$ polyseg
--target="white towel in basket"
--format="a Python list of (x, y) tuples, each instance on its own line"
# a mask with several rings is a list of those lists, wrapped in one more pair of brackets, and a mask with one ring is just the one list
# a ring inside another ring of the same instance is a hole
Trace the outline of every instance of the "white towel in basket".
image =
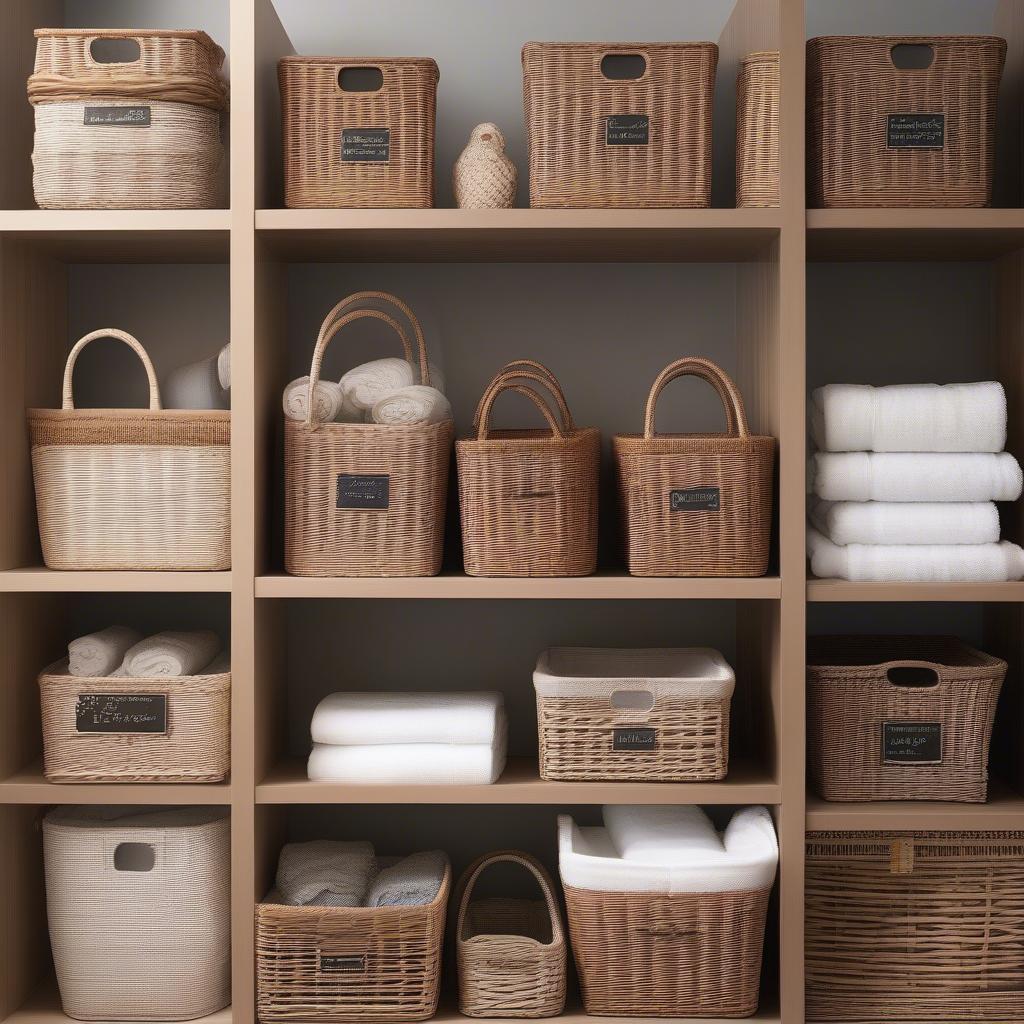
[(341, 377), (340, 384), (345, 392), (347, 398), (358, 410), (371, 410), (380, 399), (402, 388), (408, 387), (414, 384), (416, 375), (411, 364), (404, 359), (396, 357), (388, 357), (367, 362), (352, 368)]
[(127, 652), (123, 663), (126, 674), (132, 677), (187, 676), (196, 675), (216, 657), (220, 650), (220, 642), (217, 634), (209, 630), (193, 631), (164, 631), (139, 642)]
[[(341, 385), (336, 382), (320, 379), (314, 390), (314, 422), (363, 422), (363, 413), (349, 402)], [(282, 403), (285, 416), (294, 421), (303, 423), (307, 420), (310, 376), (306, 375), (290, 382), (284, 389)]]
[(620, 857), (628, 861), (650, 864), (667, 864), (690, 863), (696, 855), (717, 855), (722, 853), (722, 840), (711, 821), (700, 807), (691, 805), (649, 806), (611, 805), (603, 809), (605, 827)]
[(435, 850), (416, 853), (401, 859), (396, 863), (380, 870), (369, 886), (365, 901), (367, 907), (428, 905), (435, 899), (441, 887), (448, 864), (448, 857), (444, 852)]
[(129, 627), (116, 625), (75, 639), (68, 644), (69, 668), (70, 675), (88, 677), (103, 677), (114, 673), (122, 664), (125, 656), (129, 649), (142, 640), (142, 635), (137, 631)]
[(991, 502), (837, 502), (811, 501), (810, 518), (817, 529), (836, 544), (868, 544), (877, 545), (900, 544), (920, 545), (935, 544), (982, 544), (999, 542), (1000, 522), (997, 506)]
[(443, 393), (433, 387), (420, 385), (412, 385), (397, 390), (380, 398), (372, 407), (370, 418), (377, 424), (406, 426), (410, 425), (439, 423), (452, 418), (451, 406)]
[(314, 744), (308, 763), (309, 780), (343, 783), (353, 785), (488, 785), (497, 781), (505, 765), (505, 743), (496, 744), (386, 744), (361, 746)]
[(359, 907), (363, 905), (368, 887), (375, 868), (374, 848), (370, 842), (345, 842), (318, 840), (309, 842), (286, 844), (280, 853), (276, 878), (276, 888), (283, 902), (295, 906)]

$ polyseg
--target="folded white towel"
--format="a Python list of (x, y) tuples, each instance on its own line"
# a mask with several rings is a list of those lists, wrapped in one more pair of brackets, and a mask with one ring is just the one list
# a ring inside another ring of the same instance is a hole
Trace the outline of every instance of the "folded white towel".
[(836, 545), (809, 525), (807, 541), (812, 573), (819, 578), (836, 578), (857, 581), (949, 582), (992, 582), (1015, 581), (1024, 578), (1024, 550), (1009, 542), (968, 545)]
[(605, 826), (618, 853), (624, 860), (650, 864), (689, 863), (697, 853), (721, 853), (722, 841), (713, 824), (700, 807), (689, 805), (651, 806), (609, 805), (603, 809)]
[(811, 520), (820, 532), (836, 544), (870, 544), (875, 545), (898, 544), (922, 545), (931, 544), (982, 544), (999, 542), (1000, 523), (997, 506), (990, 502), (835, 502), (813, 501), (810, 510)]
[(867, 385), (834, 384), (816, 389), (812, 395), (810, 421), (811, 436), (819, 450), (830, 452), (1000, 452), (1005, 447), (1007, 416), (1005, 391), (999, 382), (988, 382), (942, 385), (916, 384), (875, 387)]
[(230, 343), (224, 345), (218, 354), (217, 361), (217, 369), (219, 381), (221, 388), (225, 390), (230, 390), (231, 386), (231, 370)]
[(111, 627), (74, 639), (68, 645), (69, 671), (73, 676), (100, 677), (111, 675), (121, 666), (127, 651), (142, 639), (142, 635), (135, 630), (124, 626), (111, 626)]
[[(338, 383), (321, 379), (317, 383), (314, 394), (314, 422), (363, 422), (363, 412), (355, 408), (347, 398), (343, 387)], [(306, 422), (308, 410), (309, 376), (306, 375), (290, 382), (284, 390), (282, 402), (285, 415), (296, 422)]]
[(214, 355), (205, 359), (177, 368), (168, 374), (161, 388), (164, 407), (170, 409), (224, 409), (229, 407), (229, 398), (220, 383), (218, 375), (218, 356)]
[(197, 674), (214, 660), (220, 650), (220, 644), (217, 634), (208, 630), (193, 631), (165, 631), (138, 642), (126, 652), (123, 665), (128, 676), (145, 678), (163, 676), (189, 676)]
[(309, 780), (343, 783), (353, 785), (488, 785), (497, 781), (505, 765), (505, 744), (430, 744), (420, 743), (353, 746), (314, 744), (308, 763)]
[(371, 361), (354, 367), (342, 376), (340, 383), (349, 401), (359, 410), (370, 410), (382, 398), (400, 389), (413, 385), (415, 381), (414, 370), (410, 363), (403, 358), (389, 357)]
[(276, 880), (276, 893), (287, 905), (308, 906), (355, 907), (362, 906), (375, 868), (375, 856), (372, 844), (365, 842), (343, 842), (318, 840), (304, 843), (291, 843), (284, 846), (279, 859)]
[(1012, 501), (1020, 497), (1023, 477), (1018, 461), (1008, 453), (818, 453), (812, 456), (808, 473), (808, 487), (820, 498), (830, 501), (952, 502)]
[(434, 850), (416, 853), (401, 859), (396, 863), (381, 870), (371, 882), (365, 900), (366, 907), (427, 905), (435, 900), (441, 887), (449, 863), (447, 855), (441, 851)]
[(342, 692), (329, 695), (320, 701), (312, 715), (311, 734), (314, 743), (358, 746), (392, 744), (453, 744), (470, 745), (504, 743), (505, 719), (502, 694), (498, 692), (441, 692), (407, 693)]
[(411, 385), (385, 395), (372, 406), (371, 417), (374, 423), (386, 425), (410, 425), (438, 423), (452, 418), (451, 406), (443, 393), (433, 387), (418, 385)]

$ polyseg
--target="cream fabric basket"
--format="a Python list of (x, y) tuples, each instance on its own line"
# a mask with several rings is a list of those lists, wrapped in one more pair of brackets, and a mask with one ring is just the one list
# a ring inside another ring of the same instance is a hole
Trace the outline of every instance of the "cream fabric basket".
[(62, 807), (49, 813), (43, 821), (47, 902), (51, 944), (64, 1013), (81, 1020), (187, 1020), (213, 1013), (230, 1003), (230, 826), (226, 812), (216, 808), (178, 808), (166, 810), (125, 806), (121, 807)]
[[(230, 413), (206, 410), (162, 411), (154, 367), (140, 343), (131, 334), (104, 328), (80, 338), (69, 355), (64, 373), (62, 410), (32, 409), (28, 411), (39, 529), (44, 561), (49, 568), (64, 570), (223, 570), (230, 567)], [(149, 410), (75, 410), (71, 378), (78, 355), (87, 344), (100, 337), (113, 337), (132, 347), (143, 363), (149, 382)]]

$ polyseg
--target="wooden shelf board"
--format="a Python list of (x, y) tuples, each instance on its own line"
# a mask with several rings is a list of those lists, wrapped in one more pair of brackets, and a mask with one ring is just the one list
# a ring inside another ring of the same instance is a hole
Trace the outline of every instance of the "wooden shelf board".
[(912, 583), (890, 582), (858, 582), (830, 579), (809, 579), (807, 583), (807, 600), (814, 602), (1024, 602), (1024, 582), (968, 583)]
[(732, 763), (727, 780), (709, 783), (557, 782), (540, 780), (534, 758), (510, 758), (502, 777), (493, 785), (397, 785), (359, 786), (308, 781), (304, 761), (290, 760), (275, 767), (267, 778), (256, 786), (256, 803), (263, 804), (488, 804), (560, 805), (618, 803), (657, 804), (777, 804), (781, 802), (781, 788), (763, 768), (743, 762)]
[(289, 261), (514, 261), (521, 260), (594, 262), (632, 260), (663, 261), (743, 261), (760, 257), (779, 230), (782, 217), (777, 209), (604, 210), (469, 210), (447, 209), (407, 210), (296, 210), (270, 209), (256, 211), (256, 229), (273, 254)]
[[(712, 1017), (684, 1018), (659, 1017), (655, 1018), (608, 1016), (589, 1016), (577, 1005), (569, 1005), (556, 1019), (562, 1024), (637, 1024), (645, 1020), (655, 1020), (661, 1024), (735, 1024), (736, 1018), (716, 1018)], [(763, 1024), (781, 1024), (782, 1019), (777, 1009), (769, 1008), (759, 1009), (755, 1014), (742, 1019)], [(460, 1022), (464, 1024), (469, 1018), (458, 1012), (457, 1008), (442, 1006), (432, 1020), (446, 1024), (450, 1022)], [(495, 1016), (486, 1018), (490, 1024), (521, 1024), (522, 1018), (505, 1018)]]
[(0, 592), (226, 592), (231, 590), (231, 572), (120, 571), (58, 571), (40, 567), (0, 570)]

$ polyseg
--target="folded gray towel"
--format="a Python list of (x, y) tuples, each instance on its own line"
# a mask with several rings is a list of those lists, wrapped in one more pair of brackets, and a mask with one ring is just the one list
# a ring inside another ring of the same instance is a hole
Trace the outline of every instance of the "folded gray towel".
[(445, 853), (436, 850), (417, 853), (401, 859), (395, 864), (380, 871), (374, 879), (366, 895), (365, 906), (370, 907), (427, 905), (437, 898), (449, 860)]
[(319, 840), (310, 842), (286, 844), (279, 858), (276, 882), (282, 901), (288, 905), (303, 906), (358, 907), (363, 905), (369, 883), (375, 869), (374, 847), (368, 842), (343, 842)]

